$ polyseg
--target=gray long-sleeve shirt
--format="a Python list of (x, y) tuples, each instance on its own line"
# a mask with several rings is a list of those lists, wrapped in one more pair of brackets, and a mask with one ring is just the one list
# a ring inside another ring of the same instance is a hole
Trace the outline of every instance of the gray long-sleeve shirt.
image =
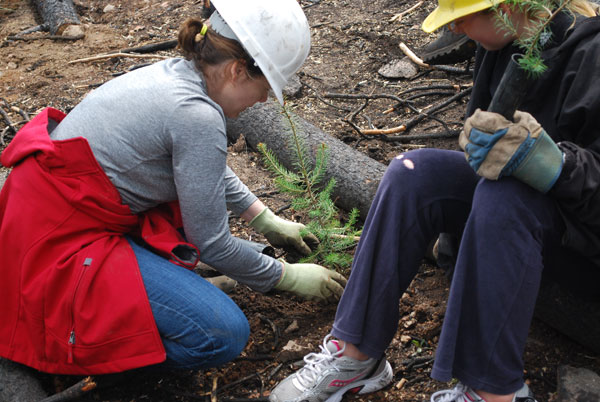
[(97, 160), (120, 193), (123, 201), (136, 214), (165, 202), (179, 200), (187, 239), (200, 250), (200, 260), (225, 274), (260, 291), (267, 291), (275, 285), (281, 274), (281, 264), (274, 259), (255, 251), (231, 235), (228, 224), (227, 208), (237, 214), (242, 213), (257, 199), (226, 164), (227, 144), (224, 114), (220, 106), (208, 97), (201, 73), (196, 70), (192, 62), (181, 59), (169, 59), (128, 73), (106, 83), (86, 96), (51, 133), (51, 137), (58, 140), (81, 136), (87, 139)]

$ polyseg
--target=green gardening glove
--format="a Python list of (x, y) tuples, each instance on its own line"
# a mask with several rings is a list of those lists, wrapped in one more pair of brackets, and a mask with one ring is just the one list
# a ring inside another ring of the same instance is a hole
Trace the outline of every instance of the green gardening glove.
[(314, 264), (290, 264), (284, 261), (284, 271), (281, 279), (277, 285), (275, 285), (275, 289), (294, 293), (299, 296), (307, 300), (316, 300), (334, 302), (340, 299), (347, 281), (345, 277), (335, 271), (327, 269), (321, 266)]
[(478, 108), (473, 115), (467, 119), (459, 138), (459, 144), (465, 152), (468, 161), (471, 166), (479, 175), (491, 180), (496, 180), (504, 176), (513, 176), (537, 190), (544, 193), (551, 189), (561, 172), (563, 163), (563, 154), (554, 142), (530, 113), (515, 111), (513, 123), (499, 114), (482, 111)]
[(318, 239), (312, 234), (308, 232), (302, 236), (300, 232), (306, 229), (304, 225), (300, 223), (289, 221), (278, 217), (268, 208), (266, 208), (251, 220), (250, 226), (260, 233), (264, 235), (271, 245), (278, 247), (292, 246), (299, 252), (305, 255), (309, 255), (312, 249), (306, 244), (315, 245), (319, 243)]

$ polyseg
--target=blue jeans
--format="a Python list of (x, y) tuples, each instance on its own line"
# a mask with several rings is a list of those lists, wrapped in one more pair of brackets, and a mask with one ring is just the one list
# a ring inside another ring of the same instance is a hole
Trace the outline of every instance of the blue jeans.
[(159, 366), (165, 369), (202, 369), (219, 366), (234, 359), (244, 348), (249, 336), (249, 327), (246, 317), (236, 304), (223, 292), (192, 271), (174, 264), (128, 239), (136, 256), (155, 321), (167, 355), (166, 361)]
[(426, 149), (407, 153), (391, 162), (380, 184), (368, 215), (355, 256), (350, 277), (338, 307), (331, 334), (354, 344), (364, 353), (376, 358), (380, 358), (398, 330), (399, 300), (417, 272), (428, 245), (440, 232), (456, 234), (461, 240), (446, 311), (431, 377), (448, 382), (453, 376), (473, 388), (499, 394), (513, 393), (523, 385), (523, 353), (542, 275), (553, 277), (573, 289), (598, 294), (597, 285), (600, 275), (597, 268), (588, 260), (561, 246), (564, 225), (555, 201), (551, 198), (510, 177), (495, 181), (480, 178), (469, 166), (462, 152)]

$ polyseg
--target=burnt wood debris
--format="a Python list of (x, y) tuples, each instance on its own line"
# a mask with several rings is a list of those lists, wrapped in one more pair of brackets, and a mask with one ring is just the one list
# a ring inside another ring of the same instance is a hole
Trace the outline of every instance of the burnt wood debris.
[(72, 0), (34, 0), (38, 11), (44, 22), (44, 27), (48, 30), (50, 34), (59, 36), (62, 35), (67, 28), (72, 25), (80, 25), (80, 21)]

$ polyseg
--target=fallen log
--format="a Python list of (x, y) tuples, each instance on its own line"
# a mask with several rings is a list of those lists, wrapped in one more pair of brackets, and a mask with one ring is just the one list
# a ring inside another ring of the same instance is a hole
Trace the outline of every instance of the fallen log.
[(0, 357), (0, 402), (27, 402), (43, 400), (48, 394), (43, 390), (36, 371), (32, 369)]
[[(365, 217), (385, 168), (385, 166), (327, 134), (296, 115), (297, 131), (304, 140), (314, 160), (315, 149), (323, 142), (329, 147), (330, 156), (326, 178), (334, 177), (338, 183), (334, 195), (337, 204), (346, 211), (354, 207), (359, 209), (363, 218)], [(536, 308), (536, 317), (582, 345), (600, 354), (600, 302), (584, 301), (562, 290), (555, 284), (548, 284), (543, 282)], [(281, 112), (280, 106), (273, 102), (268, 102), (253, 107), (240, 115), (238, 119), (228, 121), (228, 138), (233, 143), (242, 133), (251, 148), (256, 149), (256, 145), (261, 142), (265, 143), (288, 169), (292, 169), (294, 161), (288, 142), (289, 124)]]
[(38, 12), (42, 18), (44, 23), (44, 27), (49, 31), (51, 35), (62, 35), (65, 30), (72, 25), (80, 25), (80, 21), (72, 0), (35, 0)]
[[(337, 205), (346, 210), (357, 208), (362, 219), (365, 219), (380, 180), (386, 168), (384, 164), (376, 161), (360, 152), (354, 150), (346, 144), (327, 134), (300, 117), (294, 115), (294, 124), (299, 135), (303, 140), (314, 164), (316, 152), (321, 143), (328, 147), (329, 159), (324, 183), (334, 177), (337, 183), (332, 196)], [(281, 107), (274, 102), (267, 102), (262, 104), (257, 104), (243, 113), (236, 119), (228, 120), (227, 128), (229, 141), (235, 142), (242, 133), (250, 147), (256, 150), (258, 143), (264, 143), (288, 169), (293, 169), (296, 158), (292, 148), (288, 144), (290, 136), (290, 123), (282, 113)]]

